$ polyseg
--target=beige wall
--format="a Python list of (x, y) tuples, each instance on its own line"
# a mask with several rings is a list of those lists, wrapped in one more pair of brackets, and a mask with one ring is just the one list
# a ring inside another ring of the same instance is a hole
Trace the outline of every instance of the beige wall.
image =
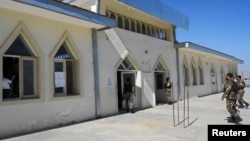
[[(24, 29), (30, 36), (29, 40), (32, 40), (35, 44), (36, 48), (39, 53), (39, 68), (38, 81), (40, 98), (34, 99), (22, 100), (0, 101), (0, 111), (1, 115), (0, 122), (0, 137), (12, 135), (31, 131), (35, 131), (40, 129), (53, 127), (81, 121), (93, 118), (95, 118), (94, 84), (92, 46), (91, 29), (83, 28), (85, 27), (76, 26), (34, 16), (23, 13), (2, 9), (0, 9), (0, 17), (1, 21), (0, 32), (1, 30), (0, 39), (0, 50), (3, 49), (4, 42), (9, 39), (9, 36), (12, 35), (15, 28), (22, 23)], [(76, 96), (57, 98), (53, 98), (53, 73), (52, 66), (53, 62), (48, 58), (58, 42), (66, 33), (68, 38), (72, 39), (73, 49), (78, 56), (79, 62), (80, 96)], [(0, 64), (2, 67), (2, 55), (0, 58)], [(2, 78), (2, 71), (0, 72), (0, 78)], [(0, 94), (2, 98), (2, 90)]]
[[(196, 96), (200, 96), (215, 93), (222, 92), (224, 85), (224, 83), (222, 83), (222, 79), (225, 79), (225, 75), (229, 72), (228, 69), (229, 64), (237, 65), (232, 61), (220, 58), (219, 56), (208, 54), (210, 53), (199, 53), (195, 51), (192, 51), (187, 48), (181, 48), (180, 51), (180, 65), (179, 63), (180, 69), (180, 82), (184, 82), (184, 79), (182, 66), (184, 62), (185, 59), (189, 67), (189, 80), (190, 86), (188, 87), (189, 91), (189, 95), (192, 97)], [(196, 69), (197, 67), (198, 69), (199, 61), (200, 59), (203, 69), (204, 84), (200, 86), (200, 78), (197, 68), (197, 73), (196, 72), (197, 78), (197, 85), (192, 85), (193, 79), (191, 71), (191, 69), (192, 59), (196, 65)], [(211, 70), (212, 68), (215, 72), (215, 79), (216, 83), (214, 86), (212, 83)], [(184, 91), (184, 87), (183, 83), (181, 83), (181, 95), (183, 96)], [(233, 69), (232, 72), (237, 72), (237, 70)], [(223, 71), (224, 75), (221, 75)], [(186, 93), (187, 91), (187, 86), (186, 88)]]
[[(101, 81), (100, 79), (101, 105), (102, 109), (110, 109), (117, 110), (117, 67), (123, 58), (119, 54), (116, 49), (111, 40), (120, 40), (125, 48), (123, 53), (125, 54), (126, 49), (131, 57), (133, 62), (136, 66), (139, 73), (141, 73), (139, 80), (141, 84), (137, 84), (141, 91), (137, 94), (140, 95), (141, 103), (141, 108), (151, 107), (155, 106), (155, 93), (154, 68), (159, 58), (161, 57), (168, 69), (171, 79), (173, 79), (174, 86), (174, 90), (177, 90), (176, 54), (175, 49), (172, 42), (165, 41), (153, 38), (147, 36), (121, 29), (115, 28), (114, 30), (116, 35), (120, 38), (118, 39), (113, 38), (113, 35), (108, 35), (104, 32), (99, 33), (98, 39), (98, 44), (103, 46), (99, 48), (99, 57), (100, 75)], [(149, 60), (150, 65), (150, 69), (145, 71), (142, 64), (143, 60)], [(113, 81), (112, 86), (107, 86), (107, 77), (111, 77)], [(174, 92), (177, 94), (177, 91)], [(101, 110), (106, 111), (108, 110)], [(144, 52), (147, 51), (147, 53)]]

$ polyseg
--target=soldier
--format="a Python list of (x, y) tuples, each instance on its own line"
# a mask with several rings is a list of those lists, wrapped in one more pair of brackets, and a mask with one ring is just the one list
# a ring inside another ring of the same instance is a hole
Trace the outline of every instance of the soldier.
[(237, 94), (238, 98), (238, 102), (239, 104), (238, 108), (243, 108), (244, 107), (243, 102), (246, 106), (246, 108), (248, 108), (249, 104), (249, 103), (244, 100), (243, 97), (245, 92), (244, 87), (245, 87), (245, 83), (244, 80), (241, 79), (241, 75), (238, 75), (236, 78), (239, 90), (238, 91), (238, 96)]
[(233, 121), (236, 122), (238, 121), (236, 120), (240, 118), (238, 114), (237, 113), (236, 105), (237, 95), (237, 91), (234, 91), (234, 82), (237, 85), (234, 81), (233, 83), (233, 74), (231, 73), (227, 73), (226, 78), (226, 84), (224, 86), (224, 92), (221, 98), (222, 102), (223, 101), (225, 97), (226, 99), (226, 107), (228, 111), (231, 115)]
[(172, 93), (171, 95), (172, 89), (172, 85), (170, 81), (170, 79), (168, 76), (166, 79), (166, 82), (164, 86), (165, 86), (166, 90), (167, 102), (168, 104), (172, 104), (173, 103), (172, 98)]
[(134, 87), (133, 87), (129, 77), (125, 80), (127, 81), (124, 83), (124, 93), (123, 91), (124, 96), (122, 97), (124, 97), (126, 101), (126, 105), (127, 111), (128, 112), (134, 113), (133, 102), (133, 96), (135, 96), (134, 89)]

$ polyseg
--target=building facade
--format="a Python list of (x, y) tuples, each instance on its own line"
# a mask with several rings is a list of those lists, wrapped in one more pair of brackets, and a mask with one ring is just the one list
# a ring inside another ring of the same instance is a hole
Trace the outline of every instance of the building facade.
[(93, 4), (93, 0), (82, 1), (71, 1), (74, 5), (53, 0), (28, 0), (12, 1), (2, 0), (0, 4), (0, 65), (3, 71), (0, 71), (0, 76), (3, 80), (0, 84), (0, 97), (0, 111), (1, 115), (0, 122), (0, 138), (12, 136), (61, 126), (116, 114), (124, 110), (122, 103), (123, 89), (126, 78), (130, 77), (135, 88), (135, 94), (134, 105), (137, 110), (154, 107), (159, 103), (166, 102), (164, 85), (166, 77), (170, 77), (173, 84), (173, 95), (175, 101), (181, 100), (187, 88), (193, 96), (207, 95), (220, 92), (224, 83), (224, 76), (228, 71), (237, 74), (237, 65), (244, 62), (232, 56), (189, 42), (176, 43), (175, 34), (175, 28), (188, 29), (188, 17), (169, 7), (160, 1), (156, 0), (148, 0), (146, 5), (144, 1), (124, 0), (98, 0), (96, 13), (82, 8), (90, 9), (89, 5)]

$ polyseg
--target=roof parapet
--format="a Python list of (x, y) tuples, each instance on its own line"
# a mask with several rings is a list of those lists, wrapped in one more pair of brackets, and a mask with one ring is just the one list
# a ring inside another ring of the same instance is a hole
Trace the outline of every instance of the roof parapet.
[(226, 58), (236, 62), (240, 64), (243, 64), (244, 62), (244, 61), (239, 59), (235, 57), (221, 52), (208, 48), (204, 46), (200, 45), (190, 42), (181, 42), (183, 43), (179, 43), (175, 44), (175, 48), (188, 48), (193, 49), (197, 51), (201, 51), (202, 52), (211, 54), (223, 57), (224, 58)]
[(53, 0), (15, 0), (13, 1), (18, 2), (30, 5), (41, 8), (59, 13), (73, 17), (90, 22), (110, 27), (115, 27), (115, 21), (108, 18), (104, 16), (79, 7), (73, 6), (72, 5), (57, 1)]
[(184, 29), (187, 30), (189, 29), (189, 18), (185, 15), (170, 7), (160, 0), (146, 0), (148, 1), (140, 0), (118, 0), (121, 2), (137, 9), (141, 11), (151, 15), (164, 21), (172, 24), (176, 26)]

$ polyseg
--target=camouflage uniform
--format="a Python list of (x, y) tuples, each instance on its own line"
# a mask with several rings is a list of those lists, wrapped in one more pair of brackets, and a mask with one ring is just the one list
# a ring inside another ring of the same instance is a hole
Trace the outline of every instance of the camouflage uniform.
[(172, 93), (171, 95), (172, 90), (172, 88), (171, 90), (172, 85), (170, 81), (168, 81), (165, 83), (166, 93), (167, 99), (167, 103), (172, 104)]
[(134, 88), (131, 83), (130, 80), (130, 78), (124, 85), (124, 97), (126, 101), (126, 106), (127, 112), (134, 112), (133, 105), (133, 97), (135, 94), (134, 95), (134, 90), (133, 90)]
[(237, 95), (238, 94), (233, 91), (232, 90), (233, 80), (230, 79), (229, 81), (228, 79), (224, 87), (224, 92), (222, 96), (222, 101), (225, 97), (226, 99), (226, 107), (228, 111), (231, 115), (234, 121), (238, 116), (236, 106)]
[(239, 87), (238, 93), (238, 97), (239, 107), (244, 107), (243, 104), (243, 102), (246, 106), (247, 108), (249, 104), (243, 99), (244, 93), (245, 93), (244, 86), (245, 84), (243, 80), (239, 80), (238, 83), (238, 89)]

